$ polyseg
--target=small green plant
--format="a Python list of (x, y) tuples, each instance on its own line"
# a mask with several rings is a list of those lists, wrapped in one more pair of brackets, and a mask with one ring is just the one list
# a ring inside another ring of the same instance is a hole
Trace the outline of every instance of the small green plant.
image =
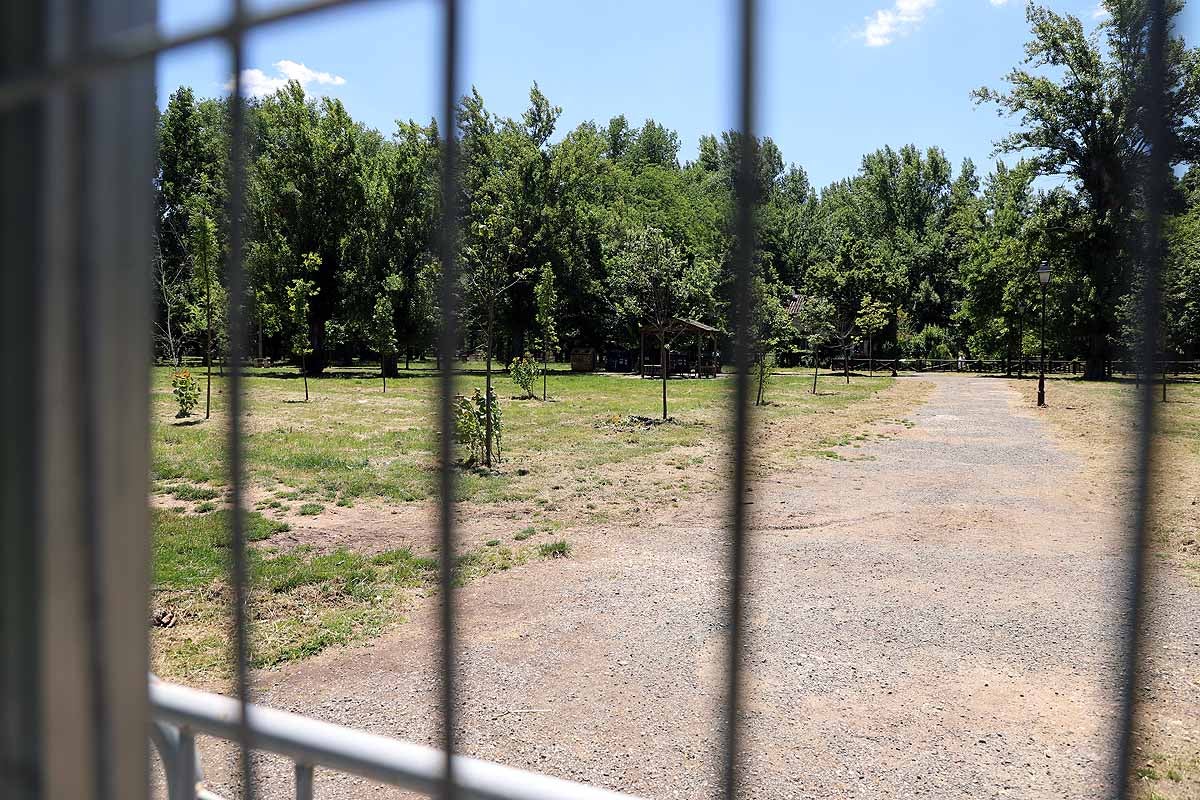
[(196, 513), (201, 514), (210, 513), (216, 509), (215, 503), (207, 500), (196, 505), (194, 509)]
[(509, 366), (509, 372), (512, 379), (523, 392), (525, 397), (534, 398), (533, 385), (538, 373), (538, 366), (530, 354), (526, 352), (523, 356), (514, 359)]
[(539, 555), (545, 558), (565, 558), (569, 556), (573, 547), (564, 539), (560, 539), (552, 542), (547, 542), (539, 545), (538, 550)]
[(185, 418), (191, 416), (193, 410), (199, 402), (199, 383), (188, 369), (175, 371), (172, 375), (172, 390), (179, 407), (176, 418)]
[(216, 499), (220, 493), (216, 490), (206, 487), (191, 485), (193, 484), (184, 483), (173, 487), (169, 491), (175, 498), (184, 501), (207, 501)]
[(320, 514), (325, 510), (323, 505), (315, 503), (304, 503), (299, 508), (299, 514), (305, 516), (315, 516)]
[(499, 539), (492, 539), (485, 542), (486, 546), (493, 547), (497, 546), (501, 543)]
[[(477, 387), (470, 398), (461, 396), (456, 398), (454, 408), (455, 440), (467, 450), (466, 462), (470, 464), (483, 460), (486, 448), (487, 412), (487, 404), (481, 391)], [(502, 437), (502, 417), (500, 405), (493, 389), (491, 400), (493, 447), (493, 456), (500, 461)]]
[(530, 526), (521, 530), (521, 531), (514, 535), (514, 540), (522, 541), (532, 537), (535, 533), (534, 527)]

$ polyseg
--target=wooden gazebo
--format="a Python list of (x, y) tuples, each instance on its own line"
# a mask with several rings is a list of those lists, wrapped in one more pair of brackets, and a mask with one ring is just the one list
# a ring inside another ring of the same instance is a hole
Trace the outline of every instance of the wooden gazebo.
[[(667, 341), (666, 354), (666, 374), (692, 374), (698, 377), (714, 377), (720, 373), (720, 361), (717, 354), (716, 337), (719, 332), (717, 328), (694, 320), (673, 318), (663, 326), (649, 323), (640, 326), (640, 352), (639, 361), (641, 377), (657, 377), (663, 374), (664, 365), (656, 363), (646, 363), (646, 339), (647, 335), (657, 338), (661, 336)], [(674, 369), (675, 360), (671, 358), (671, 345), (679, 336), (690, 335), (695, 341), (695, 362), (689, 365), (686, 359), (681, 359), (679, 363), (684, 369)], [(707, 342), (709, 346), (706, 357), (704, 346)]]

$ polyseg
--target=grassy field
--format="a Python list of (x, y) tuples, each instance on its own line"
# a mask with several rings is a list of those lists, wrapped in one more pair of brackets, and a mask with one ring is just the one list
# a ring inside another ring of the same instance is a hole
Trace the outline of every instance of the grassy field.
[[(1157, 417), (1156, 460), (1153, 501), (1152, 533), (1160, 555), (1182, 566), (1200, 586), (1200, 383), (1187, 382), (1168, 385), (1168, 402), (1156, 404)], [(1090, 382), (1068, 379), (1047, 380), (1047, 418), (1074, 449), (1081, 452), (1107, 485), (1118, 491), (1129, 487), (1135, 446), (1137, 389), (1132, 382)], [(1018, 383), (1027, 401), (1032, 403), (1036, 393), (1036, 381), (1028, 380)]]
[[(435, 484), (433, 406), (437, 374), (420, 368), (389, 381), (386, 395), (377, 373), (343, 369), (309, 382), (310, 401), (305, 403), (302, 381), (292, 369), (252, 370), (246, 380), (245, 444), (248, 500), (250, 507), (253, 665), (271, 666), (376, 634), (404, 617), (405, 610), (436, 583), (432, 503)], [(670, 422), (661, 423), (661, 383), (631, 377), (560, 372), (550, 375), (549, 401), (518, 399), (519, 389), (502, 372), (494, 377), (504, 422), (502, 460), (491, 469), (459, 467), (460, 535), (457, 573), (460, 584), (537, 559), (567, 557), (595, 526), (630, 520), (724, 491), (731, 379), (671, 381), (669, 389)], [(173, 625), (155, 628), (154, 670), (165, 677), (202, 681), (226, 674), (227, 650), (226, 379), (214, 378), (212, 419), (199, 414), (178, 421), (167, 368), (155, 369), (152, 403), (152, 458), (156, 609), (174, 615)], [(898, 420), (921, 394), (920, 384), (856, 377), (848, 387), (837, 376), (821, 376), (818, 394), (810, 394), (811, 375), (777, 375), (769, 386), (769, 404), (756, 410), (754, 447), (758, 470), (787, 469), (804, 457), (837, 457), (830, 448), (853, 443), (874, 421)], [(457, 378), (460, 393), (483, 386), (483, 375), (465, 374)]]

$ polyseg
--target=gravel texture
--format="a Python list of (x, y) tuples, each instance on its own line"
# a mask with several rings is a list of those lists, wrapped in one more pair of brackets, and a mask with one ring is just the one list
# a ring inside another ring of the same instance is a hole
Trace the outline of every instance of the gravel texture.
[[(1120, 617), (1126, 598), (1121, 491), (1099, 486), (1002, 380), (935, 375), (931, 399), (909, 416), (913, 425), (877, 429), (888, 436), (837, 448), (842, 460), (807, 460), (757, 483), (753, 491), (743, 747), (744, 797), (965, 797), (1092, 798), (1106, 790), (1111, 772), (1119, 687)], [(716, 499), (631, 527), (603, 527), (570, 535), (576, 551), (566, 562), (542, 562), (477, 582), (461, 592), (459, 746), (471, 755), (655, 798), (713, 796), (718, 769), (724, 642), (725, 501)], [(434, 743), (438, 729), (434, 604), (425, 601), (405, 626), (367, 646), (333, 651), (256, 677), (258, 702), (409, 740)], [(1200, 594), (1175, 572), (1158, 571), (1147, 695), (1155, 728), (1200, 748), (1195, 678)], [(396, 790), (318, 769), (317, 795), (324, 798), (397, 796)], [(213, 789), (235, 797), (228, 747), (206, 740), (201, 745)], [(262, 797), (290, 797), (290, 766), (275, 758), (257, 757)]]

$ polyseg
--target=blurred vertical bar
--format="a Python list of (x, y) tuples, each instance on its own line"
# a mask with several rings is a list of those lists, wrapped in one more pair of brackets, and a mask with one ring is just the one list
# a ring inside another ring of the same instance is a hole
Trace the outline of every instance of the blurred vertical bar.
[[(149, 546), (146, 482), (148, 473), (149, 301), (154, 104), (152, 63), (141, 62), (64, 86), (0, 116), (0, 249), (0, 326), (5, 365), (15, 377), (0, 398), (0, 410), (9, 428), (3, 438), (0, 584), (3, 598), (0, 662), (0, 797), (138, 798), (147, 796), (147, 605)], [(58, 0), (46, 3), (9, 3), (0, 8), (0, 75), (7, 76), (66, 62), (118, 32), (154, 22), (152, 0)]]
[(457, 333), (458, 160), (456, 121), (459, 22), (458, 0), (443, 0), (443, 70), (442, 123), (444, 127), (441, 172), (442, 215), (438, 241), (442, 272), (440, 295), (442, 320), (439, 335), (440, 378), (438, 403), (440, 439), (439, 462), (440, 601), (441, 695), (445, 773), (440, 795), (446, 800), (452, 800), (457, 794), (453, 771), (453, 755), (455, 747), (455, 626), (453, 580), (455, 541), (454, 533), (455, 479), (453, 470), (454, 428), (452, 403), (455, 391), (453, 367)]
[(738, 77), (736, 87), (739, 109), (740, 144), (735, 185), (736, 196), (735, 289), (735, 425), (733, 435), (733, 472), (731, 484), (728, 621), (727, 688), (725, 715), (726, 735), (724, 745), (723, 796), (728, 800), (737, 797), (739, 775), (737, 761), (741, 729), (738, 714), (741, 703), (741, 653), (744, 643), (744, 575), (746, 564), (746, 516), (744, 499), (747, 477), (749, 411), (750, 311), (750, 291), (752, 282), (755, 226), (754, 219), (757, 190), (755, 179), (755, 118), (756, 0), (737, 0), (737, 39)]
[(1170, 168), (1170, 138), (1165, 119), (1166, 55), (1168, 18), (1166, 0), (1148, 0), (1147, 9), (1149, 25), (1145, 67), (1140, 79), (1138, 105), (1144, 112), (1140, 120), (1135, 115), (1130, 125), (1144, 124), (1143, 135), (1149, 155), (1144, 181), (1145, 221), (1141, 239), (1131, 251), (1143, 257), (1144, 277), (1141, 302), (1143, 325), (1138, 351), (1139, 370), (1147, 378), (1140, 383), (1136, 443), (1135, 493), (1131, 529), (1127, 594), (1129, 603), (1124, 620), (1123, 689), (1114, 796), (1125, 798), (1140, 796), (1140, 789), (1131, 781), (1134, 756), (1140, 680), (1140, 658), (1147, 620), (1145, 596), (1148, 582), (1150, 536), (1149, 532), (1155, 459), (1155, 386), (1152, 378), (1159, 347), (1162, 218)]
[[(6, 368), (27, 379), (0, 393), (0, 419), (5, 428), (0, 438), (0, 797), (22, 800), (38, 797), (44, 763), (38, 690), (41, 671), (38, 620), (41, 615), (39, 513), (41, 495), (42, 451), (36, 434), (43, 426), (37, 368), (42, 342), (42, 307), (44, 272), (34, 267), (44, 260), (44, 249), (38, 235), (46, 191), (42, 171), (45, 167), (48, 121), (44, 103), (27, 103), (0, 114), (0, 300), (0, 347)], [(0, 8), (0, 79), (47, 67), (48, 8), (32, 3), (1, 3)]]
[(243, 382), (243, 359), (246, 346), (245, 281), (242, 247), (243, 237), (242, 219), (245, 188), (245, 124), (241, 82), (244, 57), (245, 13), (244, 0), (234, 0), (232, 9), (233, 29), (229, 42), (233, 78), (230, 99), (230, 191), (228, 264), (228, 333), (230, 361), (228, 393), (228, 451), (231, 513), (230, 519), (232, 610), (236, 690), (240, 711), (238, 743), (242, 797), (251, 800), (254, 794), (250, 731), (247, 710), (251, 701), (249, 679), (249, 634), (247, 616), (249, 597), (246, 549), (243, 480), (244, 472), (242, 434), (244, 389)]

